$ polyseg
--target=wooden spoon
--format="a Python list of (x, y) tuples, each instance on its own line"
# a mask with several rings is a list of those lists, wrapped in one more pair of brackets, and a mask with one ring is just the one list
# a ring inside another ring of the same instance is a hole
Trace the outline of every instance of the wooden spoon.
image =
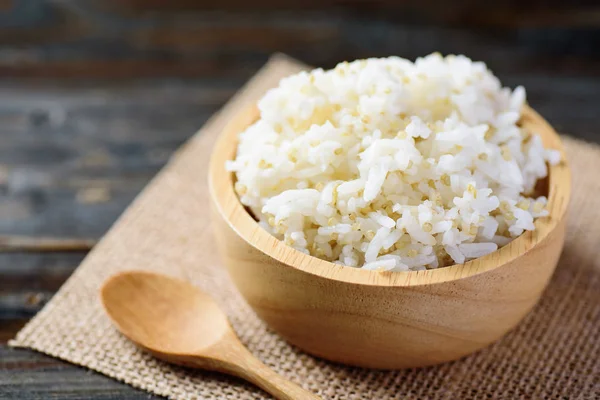
[(238, 339), (228, 322), (226, 315), (222, 312), (212, 298), (187, 282), (162, 275), (138, 271), (128, 271), (116, 275), (107, 280), (101, 290), (101, 299), (108, 314), (118, 329), (127, 337), (138, 345), (164, 361), (189, 367), (194, 367), (222, 372), (237, 376), (255, 384), (277, 398), (286, 400), (297, 399), (318, 399), (318, 397), (278, 375), (253, 356)]

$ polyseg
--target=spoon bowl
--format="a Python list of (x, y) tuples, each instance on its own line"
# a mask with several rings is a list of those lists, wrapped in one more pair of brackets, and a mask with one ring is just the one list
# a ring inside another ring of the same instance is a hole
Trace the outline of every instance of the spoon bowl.
[(108, 315), (119, 331), (139, 346), (162, 360), (180, 365), (222, 372), (237, 376), (250, 381), (276, 397), (284, 400), (301, 399), (319, 399), (316, 396), (278, 375), (253, 356), (237, 338), (226, 317), (212, 298), (187, 282), (163, 275), (141, 271), (128, 271), (115, 275), (107, 280), (101, 289), (101, 301)]
[[(231, 333), (231, 329), (225, 316), (211, 297), (202, 292), (187, 282), (169, 279), (157, 274), (143, 272), (129, 273), (114, 275), (103, 285), (101, 295), (107, 312), (119, 330), (133, 341), (153, 352), (159, 351), (182, 355), (206, 350), (218, 343), (224, 336)], [(182, 309), (181, 304), (187, 305)]]

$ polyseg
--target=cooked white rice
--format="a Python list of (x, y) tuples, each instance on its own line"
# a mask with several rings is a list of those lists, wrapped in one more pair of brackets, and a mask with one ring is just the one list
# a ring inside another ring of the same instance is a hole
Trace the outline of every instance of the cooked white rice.
[(531, 198), (536, 182), (547, 175), (546, 162), (557, 163), (561, 157), (557, 151), (544, 149), (538, 136), (522, 129), (517, 124), (525, 98), (525, 90), (504, 88), (483, 62), (473, 62), (465, 57), (433, 54), (413, 62), (396, 57), (345, 62), (328, 71), (318, 69), (282, 79), (277, 88), (271, 90), (259, 101), (260, 119), (239, 135), (237, 157), (226, 166), (237, 175), (235, 187), (242, 203), (250, 208), (263, 228), (299, 251), (343, 265), (373, 270), (419, 270), (450, 265), (486, 255), (528, 230), (534, 230), (534, 218), (546, 216), (546, 197)]

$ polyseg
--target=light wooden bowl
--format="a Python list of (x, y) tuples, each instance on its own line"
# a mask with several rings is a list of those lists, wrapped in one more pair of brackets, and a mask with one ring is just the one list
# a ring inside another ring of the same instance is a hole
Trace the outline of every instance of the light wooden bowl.
[(546, 147), (560, 150), (564, 159), (559, 165), (551, 167), (547, 181), (550, 216), (536, 220), (536, 230), (524, 234), (496, 252), (463, 264), (438, 269), (415, 272), (376, 272), (341, 266), (306, 255), (289, 247), (262, 229), (240, 203), (234, 191), (232, 174), (224, 170), (225, 161), (234, 158), (238, 134), (259, 117), (255, 108), (240, 115), (226, 127), (214, 149), (209, 174), (214, 229), (222, 258), (239, 290), (260, 318), (285, 339), (309, 353), (329, 360), (357, 366), (390, 369), (431, 365), (460, 358), (492, 343), (513, 328), (535, 305), (553, 273), (564, 243), (566, 213), (571, 189), (570, 173), (559, 137), (550, 125), (533, 110), (526, 106), (521, 122), (525, 128), (540, 135)]

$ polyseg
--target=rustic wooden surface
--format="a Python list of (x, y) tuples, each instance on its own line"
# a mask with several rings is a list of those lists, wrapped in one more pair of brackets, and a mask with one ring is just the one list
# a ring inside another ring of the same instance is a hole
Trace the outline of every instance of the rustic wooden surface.
[[(398, 2), (378, 0), (370, 7), (363, 1), (353, 1), (354, 8), (343, 7), (336, 1), (280, 2), (264, 0), (252, 2), (259, 10), (252, 9), (240, 0), (225, 0), (221, 2), (112, 0), (0, 0), (0, 235), (15, 235), (98, 239), (177, 148), (261, 66), (272, 52), (282, 51), (313, 65), (330, 67), (340, 60), (371, 56), (397, 54), (411, 58), (434, 51), (462, 53), (486, 61), (507, 86), (525, 85), (531, 105), (562, 132), (600, 143), (600, 11), (595, 1), (558, 2), (521, 2), (506, 0), (477, 8), (465, 0), (452, 3), (427, 0), (411, 8), (398, 6)], [(5, 343), (42, 307), (78, 264), (86, 253), (0, 253), (0, 399), (85, 399), (148, 399), (146, 394), (99, 375), (29, 351), (8, 349)]]

